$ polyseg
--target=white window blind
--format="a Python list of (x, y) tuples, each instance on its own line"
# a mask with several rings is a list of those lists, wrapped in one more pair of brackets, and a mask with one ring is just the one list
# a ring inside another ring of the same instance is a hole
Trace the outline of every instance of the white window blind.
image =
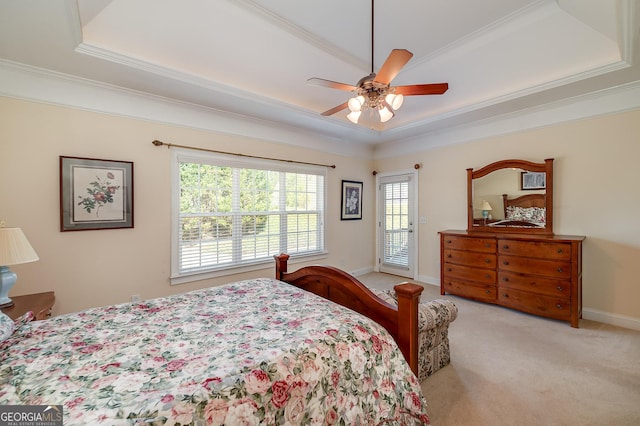
[(174, 201), (172, 277), (179, 277), (272, 262), (273, 255), (285, 252), (293, 256), (324, 253), (325, 168), (272, 161), (229, 157), (215, 154), (177, 151), (174, 157)]

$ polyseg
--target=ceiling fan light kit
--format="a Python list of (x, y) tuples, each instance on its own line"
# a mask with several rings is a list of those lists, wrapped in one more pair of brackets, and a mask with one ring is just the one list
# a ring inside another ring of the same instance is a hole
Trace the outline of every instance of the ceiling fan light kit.
[(405, 97), (401, 94), (395, 95), (397, 94), (390, 93), (385, 96), (385, 101), (392, 107), (394, 111), (396, 111), (400, 108), (403, 103)]
[(361, 114), (361, 111), (351, 111), (347, 116), (347, 117), (352, 123), (357, 124)]
[(382, 106), (379, 110), (380, 120), (382, 123), (386, 122), (392, 118), (395, 115), (393, 111), (392, 111), (386, 106)]
[(363, 109), (369, 108), (378, 111), (380, 117), (380, 121), (383, 123), (391, 119), (403, 103), (404, 96), (401, 94), (388, 93), (394, 88), (386, 88), (382, 87), (381, 89), (368, 89), (362, 88), (358, 90), (358, 95), (349, 99), (347, 105), (351, 112), (346, 117), (356, 125)]
[(309, 84), (354, 92), (357, 94), (344, 103), (322, 113), (323, 116), (329, 116), (348, 108), (350, 111), (347, 117), (352, 123), (357, 124), (363, 110), (368, 109), (378, 111), (381, 123), (385, 123), (395, 116), (395, 112), (400, 108), (404, 100), (404, 96), (444, 94), (448, 89), (448, 83), (428, 84), (421, 84), (391, 87), (390, 83), (411, 58), (413, 54), (405, 49), (393, 49), (377, 74), (373, 72), (374, 62), (374, 0), (371, 4), (371, 66), (372, 70), (370, 74), (360, 79), (355, 86), (319, 78), (311, 78), (307, 80)]

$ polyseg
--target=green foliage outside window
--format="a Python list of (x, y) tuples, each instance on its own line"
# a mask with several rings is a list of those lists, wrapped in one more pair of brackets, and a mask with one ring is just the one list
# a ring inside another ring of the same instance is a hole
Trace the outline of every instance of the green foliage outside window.
[[(181, 265), (188, 267), (198, 267), (247, 260), (264, 258), (285, 250), (291, 253), (322, 250), (322, 244), (320, 223), (323, 194), (318, 192), (323, 191), (324, 177), (312, 174), (290, 173), (260, 169), (238, 168), (205, 164), (180, 162), (180, 219)], [(240, 252), (241, 259), (234, 259), (234, 253)]]

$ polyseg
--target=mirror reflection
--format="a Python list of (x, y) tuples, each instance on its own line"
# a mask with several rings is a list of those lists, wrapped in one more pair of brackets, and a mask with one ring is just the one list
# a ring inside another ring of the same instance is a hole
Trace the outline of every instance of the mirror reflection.
[(515, 168), (507, 168), (494, 171), (484, 176), (473, 179), (473, 226), (508, 227), (521, 227), (544, 228), (546, 220), (545, 199), (546, 189), (526, 189), (545, 187), (544, 173), (528, 173), (525, 169)]
[(468, 231), (488, 232), (553, 234), (553, 158), (549, 158), (540, 163), (517, 159), (504, 160), (495, 162), (475, 170), (471, 168), (467, 169)]

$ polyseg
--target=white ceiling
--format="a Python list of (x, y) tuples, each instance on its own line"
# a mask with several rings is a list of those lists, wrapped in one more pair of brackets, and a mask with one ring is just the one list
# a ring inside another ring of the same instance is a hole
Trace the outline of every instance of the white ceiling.
[[(375, 45), (373, 71), (377, 71), (393, 48), (409, 49), (415, 56), (391, 83), (397, 85), (449, 82), (449, 90), (442, 96), (408, 96), (394, 118), (379, 128), (364, 120), (364, 125), (350, 124), (344, 111), (325, 118), (320, 113), (346, 101), (351, 93), (305, 84), (310, 76), (352, 84), (371, 72), (371, 4), (369, 0), (65, 0), (0, 0), (0, 65), (19, 64), (172, 99), (247, 118), (266, 126), (279, 126), (357, 144), (390, 146), (416, 137), (562, 101), (640, 81), (640, 67), (631, 60), (638, 51), (640, 0), (377, 0), (375, 4)], [(0, 95), (17, 89), (4, 87), (0, 81)]]

